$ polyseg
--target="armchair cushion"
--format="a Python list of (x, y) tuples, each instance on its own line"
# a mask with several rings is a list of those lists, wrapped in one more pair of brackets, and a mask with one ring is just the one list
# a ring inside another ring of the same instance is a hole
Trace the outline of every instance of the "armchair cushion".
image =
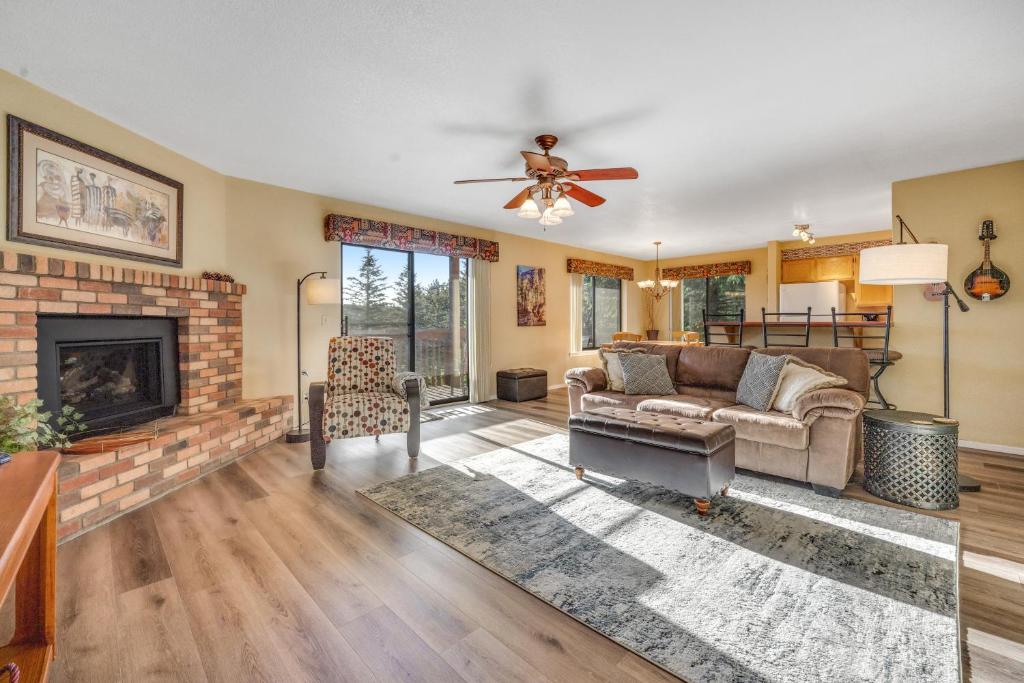
[(421, 409), (430, 407), (430, 400), (427, 394), (425, 377), (415, 372), (397, 372), (392, 382), (392, 391), (403, 398), (407, 398), (406, 382), (410, 380), (415, 380), (419, 386), (419, 401)]
[(407, 400), (392, 391), (343, 394), (331, 397), (324, 407), (323, 431), (325, 443), (336, 439), (404, 432), (410, 431), (410, 410)]
[(345, 394), (369, 392), (391, 392), (396, 369), (394, 342), (391, 338), (375, 337), (356, 337), (347, 336), (331, 338), (329, 346), (327, 389), (328, 400)]
[(584, 387), (586, 392), (592, 392), (606, 389), (607, 385), (607, 377), (605, 371), (599, 368), (579, 367), (567, 370), (565, 374), (565, 379), (567, 384), (578, 384)]
[(804, 420), (813, 411), (817, 411), (821, 414), (849, 419), (855, 419), (865, 407), (865, 399), (858, 393), (850, 390), (838, 388), (827, 388), (816, 390), (803, 394), (796, 400), (791, 414), (797, 419)]

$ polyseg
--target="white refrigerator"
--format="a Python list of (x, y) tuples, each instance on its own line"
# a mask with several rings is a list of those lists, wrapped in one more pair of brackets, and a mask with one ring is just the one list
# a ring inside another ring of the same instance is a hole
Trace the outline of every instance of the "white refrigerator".
[[(812, 310), (812, 315), (830, 315), (833, 306), (837, 312), (845, 312), (846, 296), (845, 287), (843, 283), (836, 281), (827, 282), (783, 284), (779, 285), (779, 312), (788, 313), (798, 313), (806, 310), (809, 305)], [(794, 316), (781, 316), (779, 320), (800, 320)]]

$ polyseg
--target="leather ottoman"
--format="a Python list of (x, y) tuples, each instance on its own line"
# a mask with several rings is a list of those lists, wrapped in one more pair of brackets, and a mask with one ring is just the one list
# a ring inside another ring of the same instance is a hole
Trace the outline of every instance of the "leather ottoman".
[(577, 478), (582, 479), (586, 469), (592, 469), (603, 474), (651, 483), (675, 490), (694, 498), (699, 515), (707, 514), (713, 497), (726, 494), (729, 484), (735, 476), (734, 430), (731, 425), (662, 414), (607, 407), (573, 414), (569, 420), (570, 462), (575, 468)]
[(498, 371), (496, 393), (499, 400), (519, 402), (547, 397), (548, 390), (546, 370), (533, 368), (518, 368)]

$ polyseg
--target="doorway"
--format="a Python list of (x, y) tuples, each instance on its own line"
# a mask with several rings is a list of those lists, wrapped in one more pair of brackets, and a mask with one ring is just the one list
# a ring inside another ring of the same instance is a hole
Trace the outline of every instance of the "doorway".
[(469, 399), (468, 305), (468, 259), (345, 244), (341, 249), (342, 295), (342, 331), (345, 335), (390, 337), (395, 341), (398, 369), (418, 372), (426, 378), (428, 396), (432, 405)]

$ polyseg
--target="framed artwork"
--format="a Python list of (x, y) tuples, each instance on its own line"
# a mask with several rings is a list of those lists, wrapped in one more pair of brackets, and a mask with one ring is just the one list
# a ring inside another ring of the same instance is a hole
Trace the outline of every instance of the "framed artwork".
[(546, 326), (546, 316), (545, 269), (534, 267), (517, 265), (517, 314), (518, 326)]
[(8, 240), (117, 257), (169, 266), (182, 267), (183, 184), (126, 160), (12, 115), (8, 115)]

